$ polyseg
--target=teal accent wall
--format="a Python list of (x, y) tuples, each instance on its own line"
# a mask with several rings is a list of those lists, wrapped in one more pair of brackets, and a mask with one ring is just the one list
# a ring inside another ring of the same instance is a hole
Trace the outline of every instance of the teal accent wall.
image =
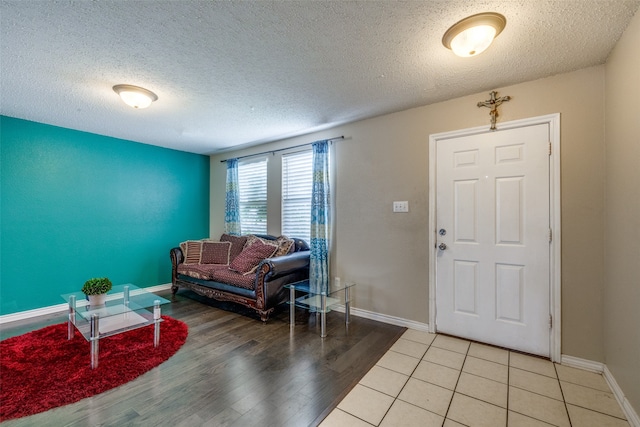
[(63, 303), (60, 294), (79, 291), (85, 280), (94, 277), (109, 277), (114, 284), (131, 283), (143, 287), (169, 283), (171, 279), (170, 249), (185, 240), (209, 237), (209, 157), (172, 150), (68, 129), (0, 116), (0, 314), (4, 315)]

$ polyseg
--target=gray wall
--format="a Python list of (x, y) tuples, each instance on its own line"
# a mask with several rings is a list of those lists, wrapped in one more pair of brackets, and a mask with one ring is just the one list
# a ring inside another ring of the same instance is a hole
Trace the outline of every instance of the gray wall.
[(640, 55), (637, 50), (640, 45), (640, 14), (637, 14), (610, 56), (606, 66), (605, 116), (606, 120), (606, 138), (605, 261), (604, 304), (604, 342), (605, 362), (636, 412), (640, 412), (640, 276), (638, 269), (640, 259)]
[[(336, 179), (335, 184), (336, 208), (333, 274), (357, 282), (354, 306), (361, 309), (423, 323), (428, 323), (428, 138), (430, 134), (490, 124), (488, 110), (477, 108), (476, 103), (489, 97), (486, 92), (341, 126), (334, 129), (247, 150), (214, 156), (211, 161), (211, 237), (219, 237), (223, 229), (225, 166), (220, 159), (342, 135), (348, 139), (335, 144)], [(603, 328), (604, 230), (604, 65), (574, 72), (503, 88), (496, 88), (500, 95), (510, 95), (513, 99), (501, 107), (499, 121), (507, 121), (561, 112), (562, 159), (561, 164), (562, 216), (562, 334), (562, 353), (603, 362)], [(392, 213), (391, 207), (394, 200), (409, 200), (409, 214)], [(279, 216), (279, 197), (269, 205)]]
[[(211, 157), (211, 235), (216, 238), (223, 232), (225, 167), (220, 159), (291, 146), (344, 134), (347, 139), (335, 144), (336, 235), (333, 248), (332, 274), (357, 281), (354, 306), (360, 309), (422, 323), (428, 323), (428, 138), (430, 134), (484, 125), (489, 126), (488, 110), (475, 107), (478, 101), (487, 99), (489, 90), (498, 90), (500, 95), (510, 95), (513, 100), (501, 106), (499, 122), (557, 113), (561, 114), (562, 302), (562, 354), (606, 363), (637, 412), (640, 407), (640, 287), (636, 265), (640, 262), (640, 106), (640, 57), (636, 51), (640, 41), (640, 16), (636, 16), (606, 64), (508, 87), (488, 88), (486, 92), (358, 122), (305, 136)], [(279, 192), (270, 190), (270, 233), (279, 234)], [(394, 214), (391, 210), (393, 200), (409, 200), (409, 214)], [(270, 167), (279, 165), (276, 155)]]

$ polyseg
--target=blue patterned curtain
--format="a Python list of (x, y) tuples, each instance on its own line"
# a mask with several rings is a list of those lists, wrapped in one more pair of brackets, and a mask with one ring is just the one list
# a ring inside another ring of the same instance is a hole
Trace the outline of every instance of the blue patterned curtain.
[(241, 235), (241, 229), (239, 207), (239, 189), (238, 166), (238, 159), (230, 159), (226, 161), (227, 165), (226, 186), (225, 211), (225, 233), (232, 235)]
[(313, 163), (313, 179), (312, 188), (310, 246), (310, 291), (316, 293), (326, 293), (329, 289), (329, 256), (330, 216), (329, 157), (329, 145), (327, 140), (312, 143)]

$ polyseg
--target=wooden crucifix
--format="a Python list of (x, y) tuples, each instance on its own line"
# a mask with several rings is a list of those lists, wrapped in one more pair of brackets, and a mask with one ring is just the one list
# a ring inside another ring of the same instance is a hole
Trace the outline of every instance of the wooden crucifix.
[(497, 107), (503, 103), (508, 101), (512, 98), (509, 96), (505, 96), (498, 98), (496, 97), (497, 93), (496, 91), (490, 91), (490, 99), (482, 102), (478, 102), (477, 105), (479, 107), (486, 107), (491, 108), (490, 114), (491, 118), (491, 125), (490, 130), (496, 130), (496, 120), (498, 115)]

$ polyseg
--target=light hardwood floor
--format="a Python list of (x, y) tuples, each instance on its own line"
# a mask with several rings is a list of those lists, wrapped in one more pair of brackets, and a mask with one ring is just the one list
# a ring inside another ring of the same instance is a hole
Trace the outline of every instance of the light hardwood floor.
[[(302, 426), (318, 425), (326, 416), (391, 347), (406, 329), (352, 316), (350, 326), (345, 329), (343, 313), (333, 312), (327, 316), (328, 337), (321, 340), (315, 316), (298, 310), (295, 329), (291, 330), (286, 309), (276, 315), (265, 325), (249, 312), (244, 315), (220, 309), (221, 305), (198, 296), (190, 291), (180, 291), (170, 304), (162, 305), (162, 312), (185, 322), (189, 327), (189, 336), (184, 346), (168, 361), (131, 382), (99, 395), (36, 415), (2, 423), (2, 427), (25, 426)], [(48, 325), (66, 321), (66, 315), (62, 313), (0, 326), (0, 338), (6, 338)], [(171, 300), (169, 291), (159, 294)]]

